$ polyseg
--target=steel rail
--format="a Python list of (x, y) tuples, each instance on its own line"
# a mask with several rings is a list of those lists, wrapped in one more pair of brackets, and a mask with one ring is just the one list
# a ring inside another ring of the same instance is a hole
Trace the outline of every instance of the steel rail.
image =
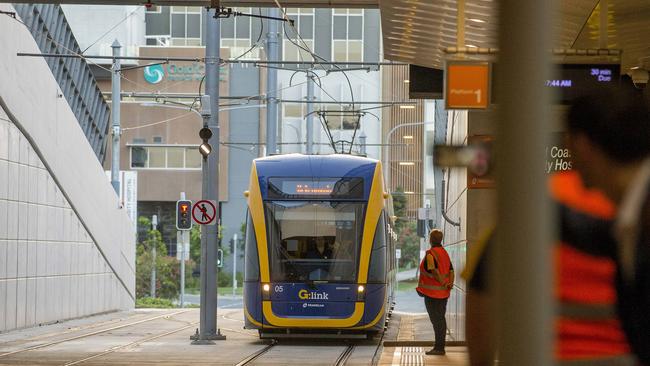
[[(48, 333), (38, 334), (32, 336), (28, 338), (24, 338), (11, 340), (0, 342), (0, 346), (4, 346), (19, 342), (23, 344), (28, 342), (40, 340), (57, 336), (61, 336), (67, 334), (96, 328), (109, 325), (116, 324), (123, 322), (125, 319), (120, 318), (116, 319), (112, 319), (96, 323), (94, 323), (72, 327), (61, 331), (56, 331)], [(129, 317), (136, 317), (137, 314)], [(71, 319), (70, 321), (77, 320), (75, 319)], [(51, 325), (47, 323), (43, 325)], [(100, 315), (106, 315), (104, 314), (97, 314)]]
[(188, 312), (191, 309), (184, 310), (175, 312), (161, 315), (145, 319), (130, 323), (108, 328), (84, 334), (42, 344), (22, 349), (7, 352), (0, 354), (0, 358), (24, 352), (45, 348), (59, 344), (92, 336), (140, 324), (147, 322)]
[(277, 343), (277, 341), (273, 340), (270, 344), (263, 348), (248, 356), (234, 366), (244, 366), (249, 364), (258, 358), (272, 349)]
[(336, 360), (334, 364), (334, 366), (341, 366), (345, 365), (347, 361), (350, 357), (354, 351), (355, 347), (355, 346), (351, 344), (346, 347), (346, 348), (339, 356)]

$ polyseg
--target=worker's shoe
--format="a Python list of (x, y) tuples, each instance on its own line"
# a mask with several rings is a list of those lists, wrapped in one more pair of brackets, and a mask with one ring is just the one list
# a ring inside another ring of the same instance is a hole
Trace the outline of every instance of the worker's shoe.
[(430, 350), (424, 353), (427, 355), (444, 355), (446, 354), (444, 350), (435, 349), (435, 348)]

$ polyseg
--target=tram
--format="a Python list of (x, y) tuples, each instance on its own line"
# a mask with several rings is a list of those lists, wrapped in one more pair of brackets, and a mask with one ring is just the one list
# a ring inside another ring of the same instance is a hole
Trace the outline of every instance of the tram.
[(290, 154), (255, 159), (252, 166), (249, 191), (244, 192), (248, 200), (245, 247), (244, 304), (245, 328), (259, 330), (260, 338), (297, 337), (301, 336), (372, 337), (383, 331), (393, 307), (396, 264), (394, 244), (396, 237), (392, 228), (392, 203), (390, 195), (384, 191), (381, 163), (372, 159), (348, 155), (312, 155)]

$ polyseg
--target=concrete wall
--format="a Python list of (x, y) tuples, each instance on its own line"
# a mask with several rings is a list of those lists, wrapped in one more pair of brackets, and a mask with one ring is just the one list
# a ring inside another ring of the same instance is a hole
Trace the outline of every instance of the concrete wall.
[[(446, 199), (446, 204), (442, 207), (450, 221), (460, 222), (460, 226), (455, 226), (442, 218), (442, 228), (445, 235), (444, 245), (450, 256), (456, 273), (455, 286), (448, 303), (447, 312), (447, 318), (448, 326), (452, 333), (452, 337), (456, 340), (465, 340), (465, 295), (466, 289), (465, 282), (460, 278), (460, 274), (465, 266), (467, 242), (467, 219), (468, 211), (467, 168), (448, 168), (443, 178), (447, 182), (442, 193)], [(448, 113), (447, 124), (446, 145), (461, 145), (466, 143), (468, 130), (467, 111), (452, 111)]]
[[(10, 34), (12, 37), (0, 37), (0, 162), (0, 331), (4, 331), (114, 310), (132, 308), (135, 290), (135, 235), (126, 211), (118, 208), (118, 200), (84, 134), (44, 60), (40, 58), (18, 58), (16, 52), (40, 52), (29, 32), (21, 23), (3, 16), (0, 20), (0, 34)], [(11, 5), (0, 5), (0, 10), (13, 11)]]

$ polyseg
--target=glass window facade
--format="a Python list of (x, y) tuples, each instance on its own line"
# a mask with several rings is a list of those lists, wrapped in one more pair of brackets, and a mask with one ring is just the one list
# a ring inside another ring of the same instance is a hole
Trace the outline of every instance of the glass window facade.
[[(261, 27), (260, 25), (253, 22), (258, 22), (258, 19), (245, 16), (239, 16), (222, 19), (220, 23), (221, 35), (221, 47), (230, 49), (230, 54), (231, 58), (236, 58), (243, 55), (242, 59), (259, 59), (259, 47), (248, 52), (252, 46), (254, 41), (257, 41)], [(252, 11), (251, 8), (233, 8), (233, 11), (248, 14), (258, 14), (258, 10)], [(256, 35), (253, 31), (254, 24), (257, 26)], [(260, 41), (264, 41), (264, 35), (263, 33)]]
[(331, 104), (325, 107), (325, 109), (333, 113), (326, 113), (326, 123), (330, 130), (353, 130), (356, 126), (359, 121), (359, 115), (353, 114), (350, 106), (346, 106), (342, 107), (337, 104)]
[(359, 62), (363, 61), (363, 25), (364, 21), (363, 10), (359, 9), (334, 9), (332, 15), (332, 60), (342, 62)]
[(168, 7), (160, 6), (156, 6), (156, 11), (146, 11), (146, 44), (149, 46), (201, 46), (203, 16), (201, 7), (191, 6), (174, 6)]
[(136, 169), (179, 169), (190, 170), (201, 169), (201, 156), (197, 147), (175, 146), (131, 146), (131, 168)]
[(298, 38), (294, 28), (287, 24), (283, 24), (284, 29), (283, 50), (283, 59), (289, 61), (312, 61), (313, 57), (307, 50), (314, 51), (314, 9), (292, 8), (288, 8), (286, 11), (288, 17), (294, 21), (295, 28), (299, 30), (302, 40)]

